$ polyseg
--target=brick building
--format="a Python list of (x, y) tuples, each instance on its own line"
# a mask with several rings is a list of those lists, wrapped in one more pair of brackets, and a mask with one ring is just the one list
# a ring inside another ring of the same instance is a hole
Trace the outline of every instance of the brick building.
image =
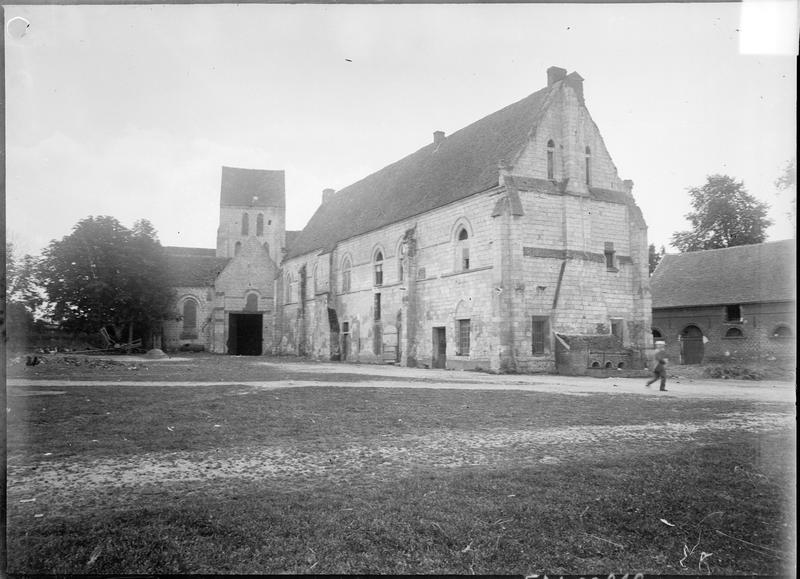
[(652, 344), (646, 225), (632, 195), (632, 182), (622, 180), (585, 105), (582, 77), (551, 66), (545, 88), (450, 135), (436, 130), (429, 145), (339, 191), (324, 190), (320, 207), (294, 240), (284, 234), (283, 172), (223, 168), (220, 225), (216, 252), (186, 257), (178, 247), (170, 250), (176, 260), (196, 259), (198, 266), (185, 280), (175, 279), (182, 293), (176, 305), (176, 321), (164, 328), (167, 348), (191, 339), (215, 352), (291, 354), (323, 359), (498, 371), (592, 373), (642, 368)]
[(653, 309), (653, 334), (656, 339), (665, 341), (669, 357), (684, 364), (697, 364), (705, 362), (794, 361), (795, 349), (796, 313), (795, 240), (789, 240), (664, 256), (651, 278)]

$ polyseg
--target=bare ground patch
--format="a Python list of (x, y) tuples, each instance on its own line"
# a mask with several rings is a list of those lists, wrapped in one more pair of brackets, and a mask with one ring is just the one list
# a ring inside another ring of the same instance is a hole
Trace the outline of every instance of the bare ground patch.
[(442, 429), (418, 435), (402, 434), (381, 435), (371, 444), (355, 444), (334, 448), (292, 445), (235, 447), (221, 451), (150, 453), (120, 459), (74, 460), (50, 460), (44, 457), (32, 464), (9, 463), (7, 492), (10, 510), (24, 509), (40, 513), (45, 506), (53, 513), (73, 511), (77, 505), (97, 500), (97, 493), (158, 487), (180, 482), (259, 481), (286, 481), (294, 487), (334, 480), (348, 480), (357, 477), (384, 479), (418, 468), (450, 468), (499, 465), (512, 462), (521, 466), (565, 462), (611, 452), (616, 453), (625, 445), (662, 446), (691, 441), (696, 437), (730, 431), (760, 432), (788, 428), (794, 424), (793, 416), (780, 413), (732, 413), (720, 419), (685, 423), (669, 422), (614, 426), (573, 426), (561, 428), (524, 429), (499, 428), (481, 429), (468, 433)]

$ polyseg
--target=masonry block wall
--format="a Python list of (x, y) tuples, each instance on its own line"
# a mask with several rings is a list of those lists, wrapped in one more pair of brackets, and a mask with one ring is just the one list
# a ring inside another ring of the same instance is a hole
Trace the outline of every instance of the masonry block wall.
[[(217, 237), (217, 257), (235, 257), (237, 243), (243, 244), (249, 239), (254, 237), (263, 246), (267, 249), (273, 262), (280, 263), (282, 258), (281, 251), (285, 244), (285, 208), (281, 207), (225, 206), (220, 208), (220, 221)], [(247, 234), (243, 234), (242, 223), (246, 214), (248, 223)], [(262, 223), (263, 230), (259, 235), (258, 226), (259, 219)]]
[(230, 342), (230, 314), (262, 314), (262, 353), (271, 353), (274, 348), (274, 283), (278, 269), (258, 238), (251, 237), (245, 240), (240, 256), (231, 260), (215, 281), (214, 300), (212, 351), (227, 354)]
[(277, 351), (327, 358), (340, 353), (345, 360), (368, 362), (400, 361), (412, 365), (434, 365), (446, 357), (446, 368), (484, 368), (499, 371), (554, 371), (556, 364), (554, 333), (610, 338), (618, 348), (638, 351), (635, 361), (642, 364), (645, 350), (652, 346), (646, 226), (631, 194), (632, 183), (621, 180), (597, 128), (583, 104), (582, 78), (574, 74), (561, 76), (561, 85), (552, 84), (529, 138), (510, 159), (498, 159), (498, 185), (459, 201), (342, 241), (323, 251), (287, 259), (278, 282)]
[[(162, 323), (162, 348), (168, 351), (174, 351), (185, 345), (196, 345), (206, 347), (211, 343), (213, 332), (212, 315), (214, 307), (214, 291), (212, 286), (200, 286), (196, 287), (175, 287), (176, 295), (174, 316)], [(195, 325), (187, 328), (183, 317), (184, 305), (187, 300), (193, 300), (197, 305)]]

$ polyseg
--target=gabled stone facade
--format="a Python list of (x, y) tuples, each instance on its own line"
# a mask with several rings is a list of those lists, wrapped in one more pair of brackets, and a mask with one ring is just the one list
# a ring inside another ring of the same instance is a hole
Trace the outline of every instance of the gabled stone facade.
[(212, 352), (241, 353), (241, 341), (257, 330), (246, 316), (260, 315), (261, 352), (319, 359), (497, 371), (586, 373), (643, 367), (652, 344), (646, 225), (632, 195), (632, 182), (622, 180), (585, 105), (582, 77), (551, 66), (545, 88), (448, 136), (438, 130), (428, 146), (340, 191), (325, 190), (320, 208), (301, 232), (286, 244), (282, 172), (224, 169), (216, 256), (230, 260), (213, 283), (213, 310), (209, 320), (211, 336), (203, 338)]
[[(436, 170), (437, 154), (443, 154), (441, 178), (464, 183), (455, 200), (406, 217), (399, 211), (397, 221), (331, 242), (329, 232), (304, 230), (299, 240), (323, 240), (307, 252), (291, 252), (282, 269), (278, 327), (281, 338), (279, 353), (304, 355), (316, 358), (514, 372), (553, 371), (587, 373), (595, 362), (614, 370), (644, 367), (651, 344), (646, 225), (631, 193), (632, 183), (621, 180), (584, 102), (582, 78), (555, 67), (548, 72), (548, 88), (449, 137), (437, 132), (431, 148), (422, 150), (371, 177), (379, 200), (382, 187), (404, 187), (390, 181), (398, 173), (409, 180), (427, 180), (426, 171)], [(524, 136), (516, 146), (503, 150), (504, 158), (493, 158), (490, 151), (503, 148), (490, 141), (516, 120), (529, 125), (515, 128)], [(347, 189), (328, 197), (318, 213), (330, 215), (362, 192)], [(448, 139), (471, 166), (469, 173), (447, 162)], [(586, 345), (580, 357), (572, 353), (570, 342)], [(479, 157), (465, 136), (475, 140), (476, 149), (490, 152)], [(482, 162), (494, 176), (474, 170)], [(313, 217), (308, 228), (321, 227)]]

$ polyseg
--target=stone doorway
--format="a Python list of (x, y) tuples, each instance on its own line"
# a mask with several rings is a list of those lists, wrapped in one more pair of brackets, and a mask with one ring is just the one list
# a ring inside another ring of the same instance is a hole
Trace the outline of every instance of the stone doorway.
[(690, 325), (685, 328), (681, 334), (681, 355), (683, 364), (698, 364), (702, 363), (704, 355), (704, 344), (702, 331), (696, 326)]
[(228, 353), (232, 355), (248, 355), (257, 356), (262, 354), (263, 344), (263, 314), (230, 313), (229, 316), (229, 328)]
[(432, 368), (438, 368), (442, 369), (446, 368), (446, 331), (445, 327), (434, 327), (432, 330)]

